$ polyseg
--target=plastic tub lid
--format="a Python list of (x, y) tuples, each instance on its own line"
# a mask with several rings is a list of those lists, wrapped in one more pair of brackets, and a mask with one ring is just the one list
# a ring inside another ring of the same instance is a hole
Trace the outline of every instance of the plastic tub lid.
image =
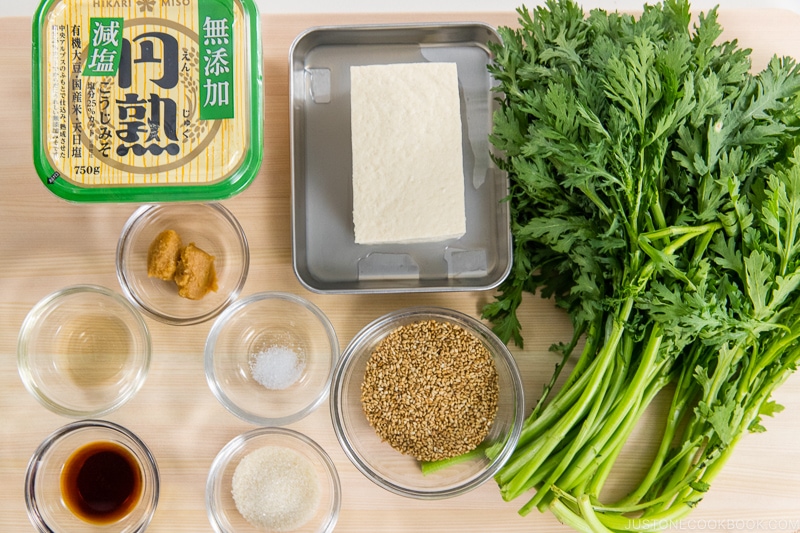
[(58, 196), (74, 202), (127, 202), (208, 201), (226, 199), (244, 190), (258, 173), (263, 155), (263, 107), (261, 43), (258, 11), (252, 0), (44, 0), (33, 18), (33, 140), (35, 169), (46, 187)]

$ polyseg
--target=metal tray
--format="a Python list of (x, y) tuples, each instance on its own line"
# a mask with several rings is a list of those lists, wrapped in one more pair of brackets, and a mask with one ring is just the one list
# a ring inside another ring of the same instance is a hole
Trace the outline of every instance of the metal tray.
[[(501, 40), (493, 27), (478, 23), (449, 23), (315, 27), (300, 34), (290, 47), (290, 126), (291, 130), (293, 262), (296, 276), (309, 290), (321, 293), (457, 291), (490, 289), (502, 282), (511, 266), (511, 240), (507, 202), (503, 202), (508, 190), (507, 177), (491, 162), (489, 137), (496, 103), (491, 91), (494, 81), (486, 67), (492, 58), (486, 43)], [(352, 217), (352, 158), (350, 130), (349, 68), (354, 65), (444, 61), (457, 63), (462, 115), (467, 231), (460, 239), (434, 243), (395, 245), (356, 245)]]

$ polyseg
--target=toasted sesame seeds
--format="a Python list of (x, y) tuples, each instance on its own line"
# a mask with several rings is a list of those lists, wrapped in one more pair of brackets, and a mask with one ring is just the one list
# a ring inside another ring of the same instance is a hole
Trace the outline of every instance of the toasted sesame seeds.
[(423, 461), (438, 460), (463, 454), (477, 447), (487, 435), (497, 411), (498, 401), (498, 376), (491, 354), (476, 336), (456, 324), (434, 320), (424, 320), (401, 326), (390, 333), (377, 347), (368, 361), (361, 389), (361, 400), (366, 417), (379, 436), (397, 450)]

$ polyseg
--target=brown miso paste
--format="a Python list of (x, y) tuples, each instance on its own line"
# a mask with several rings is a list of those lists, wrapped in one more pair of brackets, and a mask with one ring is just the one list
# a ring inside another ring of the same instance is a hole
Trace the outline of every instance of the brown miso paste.
[(120, 444), (109, 441), (97, 441), (85, 445), (75, 451), (67, 460), (62, 471), (60, 481), (62, 498), (67, 508), (77, 517), (89, 523), (100, 525), (113, 523), (125, 517), (139, 502), (142, 492), (142, 473), (138, 461), (130, 450)]

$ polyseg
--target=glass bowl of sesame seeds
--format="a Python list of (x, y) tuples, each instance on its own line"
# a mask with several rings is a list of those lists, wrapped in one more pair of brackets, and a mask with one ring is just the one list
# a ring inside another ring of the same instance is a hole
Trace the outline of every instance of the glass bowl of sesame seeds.
[(339, 351), (337, 336), (327, 316), (315, 305), (302, 297), (282, 292), (261, 292), (242, 298), (224, 310), (215, 321), (210, 330), (205, 344), (205, 373), (209, 387), (221, 404), (233, 414), (246, 421), (261, 426), (281, 426), (296, 422), (310, 413), (328, 397), (334, 367)]
[(330, 405), (333, 427), (343, 450), (350, 460), (367, 478), (390, 492), (417, 499), (440, 499), (464, 494), (492, 478), (510, 456), (520, 435), (524, 416), (523, 388), (518, 368), (510, 351), (482, 322), (461, 312), (442, 308), (416, 307), (396, 311), (380, 317), (362, 329), (344, 350), (334, 373)]

